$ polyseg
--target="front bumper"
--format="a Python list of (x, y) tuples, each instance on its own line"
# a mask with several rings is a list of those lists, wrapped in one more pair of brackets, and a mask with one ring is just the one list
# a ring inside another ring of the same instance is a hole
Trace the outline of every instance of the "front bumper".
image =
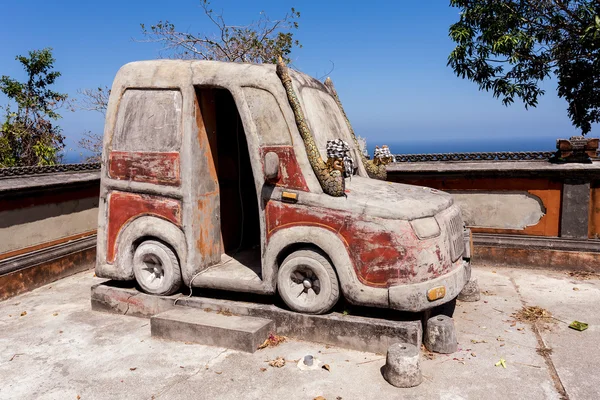
[[(450, 272), (437, 278), (420, 283), (395, 286), (388, 288), (389, 307), (397, 310), (413, 312), (420, 312), (448, 302), (458, 296), (458, 295), (470, 278), (471, 274), (470, 260), (462, 259), (461, 265)], [(428, 300), (427, 294), (430, 289), (434, 289), (440, 287), (445, 287), (445, 294), (443, 297), (433, 301)]]

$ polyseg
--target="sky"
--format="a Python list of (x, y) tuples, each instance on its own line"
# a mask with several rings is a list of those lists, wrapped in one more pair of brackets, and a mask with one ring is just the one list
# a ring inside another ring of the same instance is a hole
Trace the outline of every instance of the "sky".
[[(460, 151), (553, 150), (557, 139), (579, 134), (567, 118), (565, 101), (556, 96), (556, 79), (545, 82), (546, 95), (541, 98), (537, 108), (526, 110), (519, 101), (507, 108), (489, 93), (478, 91), (477, 85), (457, 77), (446, 64), (448, 55), (454, 46), (448, 35), (449, 26), (458, 20), (458, 9), (449, 7), (449, 0), (407, 1), (363, 1), (213, 0), (212, 9), (223, 12), (227, 24), (243, 25), (257, 19), (263, 10), (273, 19), (283, 16), (292, 6), (301, 12), (300, 29), (294, 34), (304, 47), (292, 52), (293, 67), (319, 79), (329, 72), (356, 132), (367, 139), (370, 147), (376, 144), (389, 144), (393, 153), (399, 154), (417, 151)], [(157, 43), (141, 43), (140, 23), (151, 24), (163, 19), (173, 22), (178, 29), (197, 33), (214, 32), (213, 26), (207, 21), (197, 0), (105, 0), (96, 2), (67, 0), (3, 0), (0, 33), (0, 74), (23, 80), (24, 72), (14, 56), (51, 46), (56, 59), (55, 68), (62, 73), (54, 88), (76, 98), (78, 89), (110, 86), (118, 69), (127, 62), (157, 58), (164, 54)], [(72, 112), (65, 109), (60, 124), (67, 139), (67, 154), (80, 154), (77, 143), (84, 131), (103, 132), (103, 115), (85, 110)], [(6, 98), (0, 96), (0, 104), (6, 104)]]

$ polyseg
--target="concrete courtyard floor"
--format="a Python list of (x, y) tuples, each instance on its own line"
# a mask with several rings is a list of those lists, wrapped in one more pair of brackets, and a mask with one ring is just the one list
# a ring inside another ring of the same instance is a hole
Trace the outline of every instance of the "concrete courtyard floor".
[[(389, 399), (600, 399), (599, 347), (600, 339), (600, 280), (569, 276), (563, 272), (478, 267), (473, 270), (483, 293), (478, 303), (459, 303), (454, 314), (460, 350), (453, 355), (422, 355), (423, 384), (412, 389), (399, 389), (391, 386), (382, 378), (380, 370), (385, 361), (385, 355), (359, 352), (289, 339), (286, 343), (251, 354), (200, 345), (163, 341), (151, 338), (149, 320), (90, 311), (90, 286), (101, 281), (88, 271), (0, 303), (0, 399), (313, 399), (319, 396), (329, 400), (382, 398)], [(544, 307), (556, 318), (534, 324), (515, 321), (512, 315), (524, 305)], [(310, 353), (330, 366), (330, 370), (301, 371), (294, 361)], [(581, 333), (567, 327), (567, 323), (573, 320), (587, 322), (591, 327)], [(288, 360), (282, 368), (271, 367), (267, 362), (279, 356)], [(501, 358), (505, 360), (506, 368), (495, 365)]]

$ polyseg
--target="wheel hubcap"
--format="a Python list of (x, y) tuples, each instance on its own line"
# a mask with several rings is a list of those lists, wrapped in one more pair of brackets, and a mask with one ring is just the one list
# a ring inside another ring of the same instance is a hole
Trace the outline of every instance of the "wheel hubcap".
[(320, 282), (316, 274), (311, 269), (304, 266), (299, 266), (290, 276), (290, 285), (291, 291), (297, 302), (302, 303), (310, 303), (316, 299), (320, 293)]
[(164, 268), (159, 258), (151, 254), (146, 254), (142, 260), (143, 264), (144, 264), (142, 270), (144, 280), (147, 285), (154, 288), (160, 286), (161, 282), (164, 277)]

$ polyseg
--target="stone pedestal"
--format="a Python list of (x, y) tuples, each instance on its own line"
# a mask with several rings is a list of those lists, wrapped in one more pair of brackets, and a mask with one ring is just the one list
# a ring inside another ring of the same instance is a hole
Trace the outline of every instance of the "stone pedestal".
[(406, 343), (397, 343), (390, 346), (387, 353), (386, 364), (383, 368), (383, 375), (387, 382), (396, 387), (405, 388), (417, 386), (422, 382), (422, 376), (420, 368), (419, 349), (414, 345)]
[(457, 351), (457, 338), (453, 319), (444, 315), (438, 315), (427, 320), (427, 325), (425, 331), (424, 343), (428, 350), (438, 353), (449, 354)]
[(480, 300), (480, 292), (477, 279), (473, 278), (469, 280), (461, 292), (459, 293), (458, 298), (459, 301), (470, 302), (475, 302)]

